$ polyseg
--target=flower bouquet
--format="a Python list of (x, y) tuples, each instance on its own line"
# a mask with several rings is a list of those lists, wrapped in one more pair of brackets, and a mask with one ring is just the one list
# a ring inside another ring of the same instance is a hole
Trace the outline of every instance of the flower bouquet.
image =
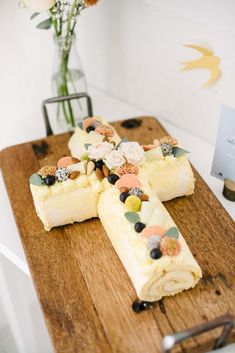
[[(75, 42), (75, 29), (77, 20), (82, 11), (91, 6), (96, 5), (99, 0), (20, 0), (20, 6), (27, 7), (34, 11), (30, 19), (40, 18), (42, 12), (47, 16), (37, 24), (37, 28), (45, 30), (52, 28), (54, 29), (54, 40), (56, 47), (56, 52), (54, 70), (52, 78), (53, 90), (53, 94), (57, 96), (64, 96), (79, 92), (86, 92), (86, 82), (85, 78), (76, 49)], [(68, 130), (74, 129), (79, 121), (84, 117), (82, 102), (76, 101), (65, 101), (58, 104), (56, 114), (59, 127)]]

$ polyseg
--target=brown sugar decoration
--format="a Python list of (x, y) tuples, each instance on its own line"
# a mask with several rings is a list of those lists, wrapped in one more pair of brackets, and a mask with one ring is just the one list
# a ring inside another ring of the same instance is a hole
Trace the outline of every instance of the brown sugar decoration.
[(166, 136), (160, 139), (160, 142), (161, 146), (163, 144), (167, 144), (173, 147), (177, 145), (178, 143), (177, 139), (174, 138), (170, 136)]
[(57, 167), (55, 166), (45, 166), (41, 168), (38, 172), (39, 175), (43, 178), (45, 178), (50, 175), (51, 176), (55, 176), (55, 171), (56, 173)]
[(137, 175), (139, 171), (138, 167), (135, 165), (131, 163), (125, 162), (122, 166), (117, 168), (116, 171), (120, 176), (126, 174), (133, 174)]

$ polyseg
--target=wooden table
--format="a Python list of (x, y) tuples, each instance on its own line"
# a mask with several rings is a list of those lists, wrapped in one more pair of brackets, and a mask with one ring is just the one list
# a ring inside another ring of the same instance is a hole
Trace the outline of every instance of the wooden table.
[[(203, 278), (195, 288), (173, 297), (164, 299), (153, 309), (136, 315), (130, 307), (136, 294), (128, 277), (98, 219), (89, 220), (80, 224), (69, 225), (46, 232), (36, 215), (28, 183), (29, 176), (45, 164), (55, 164), (60, 157), (69, 153), (67, 144), (70, 134), (63, 134), (46, 138), (42, 141), (35, 141), (8, 148), (1, 152), (1, 168), (28, 263), (47, 326), (57, 353), (84, 352), (131, 352), (160, 353), (162, 337), (173, 332), (184, 330), (217, 317), (226, 313), (235, 314), (235, 268), (234, 264), (235, 254), (235, 226), (233, 221), (195, 170), (196, 189), (194, 196), (178, 198), (164, 204), (184, 236), (193, 254), (202, 268)], [(122, 137), (126, 136), (131, 140), (137, 140), (142, 143), (148, 143), (167, 134), (163, 128), (153, 117), (140, 117), (140, 127), (129, 129), (122, 126), (122, 121), (113, 124)], [(177, 348), (176, 351), (205, 352), (212, 348), (219, 332), (218, 329), (189, 340)], [(235, 341), (234, 334), (230, 340)]]

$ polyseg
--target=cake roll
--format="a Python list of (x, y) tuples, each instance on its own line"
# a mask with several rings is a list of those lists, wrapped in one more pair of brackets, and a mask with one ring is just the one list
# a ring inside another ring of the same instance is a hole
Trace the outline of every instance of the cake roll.
[(150, 162), (146, 162), (143, 167), (146, 171), (148, 175), (148, 180), (153, 192), (162, 202), (167, 201), (173, 199), (177, 197), (186, 196), (193, 194), (195, 185), (194, 184), (194, 177), (192, 169), (186, 154), (180, 157), (168, 156), (165, 157), (161, 160), (155, 160)]
[[(145, 154), (143, 161), (139, 166), (139, 168), (145, 170), (148, 175), (148, 180), (153, 192), (162, 202), (170, 200), (177, 197), (192, 195), (194, 191), (194, 177), (192, 169), (188, 159), (188, 152), (181, 147), (177, 140), (169, 136), (165, 136), (159, 140), (155, 139), (152, 144), (142, 146), (144, 150)], [(102, 142), (104, 139), (104, 135), (108, 142), (112, 140), (117, 146), (122, 141), (113, 127), (106, 122), (106, 120), (100, 117), (95, 117), (84, 120), (83, 128), (77, 128), (70, 140), (68, 146), (72, 155), (79, 158), (86, 153), (85, 145), (86, 147), (88, 143), (95, 144)], [(99, 131), (95, 127), (98, 120), (104, 126), (108, 126), (112, 129), (111, 132), (103, 130), (102, 135), (100, 135), (101, 127)], [(94, 130), (89, 130), (89, 127)]]
[[(94, 171), (94, 162), (92, 168), (91, 168), (87, 161), (83, 162), (74, 163), (65, 167), (49, 166), (42, 167), (38, 172), (33, 174), (30, 178), (30, 188), (32, 195), (36, 212), (44, 226), (45, 230), (50, 231), (52, 228), (76, 222), (81, 222), (94, 217), (98, 216), (97, 210), (98, 198), (100, 193), (103, 189), (103, 183), (98, 180)], [(66, 157), (61, 160), (68, 158), (72, 160), (71, 157)]]
[(126, 206), (128, 196), (124, 203), (120, 201), (120, 190), (114, 186), (103, 191), (100, 195), (98, 203), (98, 214), (109, 238), (116, 252), (131, 280), (136, 291), (138, 298), (144, 301), (151, 302), (157, 301), (166, 296), (171, 296), (193, 287), (197, 284), (202, 275), (201, 269), (192, 254), (182, 235), (167, 211), (158, 198), (152, 193), (150, 189), (143, 188), (144, 195), (149, 197), (147, 201), (142, 201), (141, 206), (134, 211)]

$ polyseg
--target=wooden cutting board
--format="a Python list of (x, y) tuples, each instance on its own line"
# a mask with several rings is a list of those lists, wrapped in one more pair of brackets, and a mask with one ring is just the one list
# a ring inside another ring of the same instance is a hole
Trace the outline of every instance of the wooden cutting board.
[[(202, 268), (203, 278), (195, 288), (173, 297), (164, 299), (153, 309), (137, 314), (132, 311), (131, 304), (136, 298), (136, 294), (128, 277), (98, 219), (89, 220), (80, 224), (69, 225), (54, 229), (49, 233), (45, 231), (35, 212), (28, 181), (30, 175), (46, 164), (55, 164), (61, 156), (69, 154), (67, 146), (70, 134), (63, 134), (7, 148), (1, 152), (1, 168), (24, 249), (36, 290), (50, 335), (57, 353), (85, 352), (90, 353), (128, 352), (133, 353), (160, 353), (163, 335), (183, 330), (208, 321), (226, 313), (235, 314), (235, 260), (235, 226), (233, 221), (196, 171), (196, 190), (193, 196), (180, 198), (164, 203), (185, 238), (193, 254)], [(146, 144), (157, 138), (164, 136), (166, 132), (156, 119), (149, 117), (140, 117), (137, 124), (123, 125), (121, 121), (112, 124), (121, 136)], [(189, 340), (176, 348), (176, 352), (205, 352), (212, 348), (221, 330), (218, 329)], [(235, 334), (229, 339), (235, 341)]]

